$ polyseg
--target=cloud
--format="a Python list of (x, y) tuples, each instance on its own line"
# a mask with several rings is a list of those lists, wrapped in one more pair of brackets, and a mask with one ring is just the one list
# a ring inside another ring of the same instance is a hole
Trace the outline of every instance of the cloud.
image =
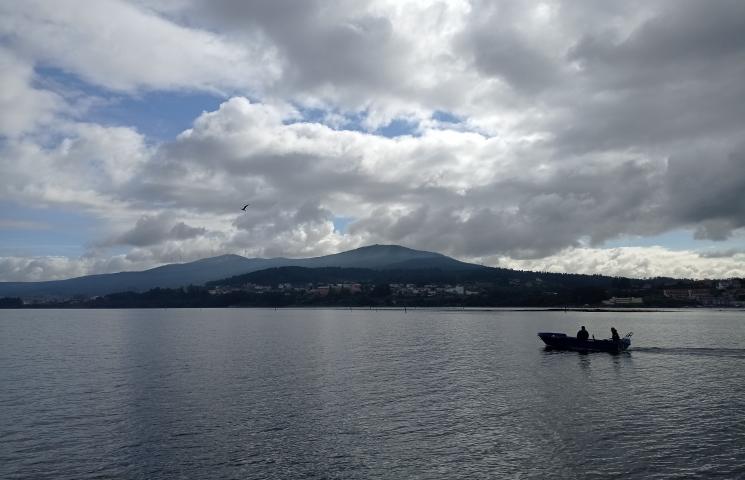
[(133, 92), (142, 89), (195, 89), (221, 92), (239, 90), (245, 93), (261, 91), (264, 85), (277, 77), (280, 73), (273, 57), (273, 48), (256, 39), (238, 45), (205, 30), (181, 26), (146, 9), (123, 1), (105, 0), (92, 3), (78, 0), (51, 3), (33, 0), (27, 2), (13, 2), (0, 5), (0, 30), (6, 42), (38, 63), (50, 65), (75, 74), (90, 83), (118, 91)]
[(64, 205), (104, 213), (124, 206), (117, 204), (116, 191), (133, 177), (141, 165), (150, 158), (149, 149), (142, 136), (132, 129), (121, 127), (103, 127), (98, 125), (77, 123), (65, 125), (63, 130), (56, 132), (62, 137), (43, 145), (37, 143), (37, 138), (20, 138), (0, 144), (0, 163), (5, 179), (0, 186), (2, 198), (24, 204), (45, 205)]
[(649, 278), (659, 276), (678, 278), (729, 278), (745, 276), (745, 255), (711, 257), (691, 251), (680, 251), (670, 250), (663, 247), (624, 247), (609, 249), (574, 248), (563, 251), (556, 255), (534, 260), (517, 260), (506, 258), (498, 260), (500, 266), (515, 269), (564, 273), (598, 274), (639, 278)]
[(227, 245), (234, 251), (240, 251), (244, 254), (263, 257), (289, 256), (294, 257), (305, 257), (318, 256), (359, 246), (359, 239), (342, 235), (335, 231), (331, 212), (316, 201), (308, 201), (295, 207), (276, 205), (258, 212), (250, 212), (237, 218), (234, 224), (238, 230)]
[[(430, 130), (417, 137), (390, 139), (356, 132), (336, 131), (322, 125), (299, 122), (287, 124), (277, 109), (235, 97), (221, 106), (220, 110), (203, 115), (189, 131), (161, 149), (158, 165), (169, 169), (151, 171), (145, 176), (158, 185), (150, 189), (161, 197), (192, 190), (185, 184), (171, 185), (170, 167), (181, 169), (180, 179), (200, 178), (200, 184), (224, 185), (221, 195), (240, 185), (257, 207), (268, 218), (284, 219), (283, 208), (293, 211), (308, 198), (314, 198), (330, 211), (326, 218), (330, 233), (332, 215), (356, 218), (349, 226), (349, 232), (363, 240), (400, 241), (461, 255), (476, 255), (495, 250), (536, 256), (575, 244), (582, 235), (590, 235), (601, 241), (625, 231), (652, 229), (651, 220), (631, 218), (640, 209), (645, 209), (655, 182), (659, 183), (663, 165), (631, 160), (618, 164), (584, 158), (544, 168), (540, 176), (534, 176), (529, 167), (541, 165), (539, 160), (509, 156), (510, 143), (464, 132)], [(637, 227), (614, 225), (609, 218), (626, 215)], [(265, 227), (253, 212), (244, 217)], [(620, 178), (627, 180), (620, 184), (611, 180)], [(230, 205), (227, 199), (217, 205)]]
[(168, 240), (186, 240), (203, 235), (208, 231), (204, 228), (198, 227), (192, 227), (182, 222), (175, 223), (168, 218), (166, 214), (162, 213), (158, 215), (145, 215), (139, 218), (133, 228), (104, 242), (101, 246), (127, 245), (140, 247), (154, 245), (161, 243)]
[[(18, 195), (35, 194), (54, 202), (74, 202), (101, 217), (110, 217), (110, 228), (130, 224), (129, 230), (111, 235), (99, 245), (126, 245), (146, 247), (218, 233), (209, 251), (237, 250), (258, 255), (316, 255), (374, 242), (403, 244), (468, 258), (500, 254), (518, 258), (541, 258), (590, 241), (593, 246), (622, 235), (650, 235), (681, 227), (698, 228), (710, 238), (723, 238), (742, 226), (738, 194), (744, 182), (739, 176), (725, 173), (737, 170), (739, 154), (713, 156), (706, 173), (699, 172), (696, 153), (667, 160), (632, 154), (586, 155), (554, 159), (543, 143), (436, 129), (393, 139), (360, 132), (334, 130), (321, 124), (292, 120), (296, 113), (281, 106), (255, 103), (238, 96), (196, 119), (191, 129), (153, 149), (144, 145), (141, 137), (127, 129), (80, 125), (58, 144), (46, 150), (16, 147), (48, 175), (38, 180), (24, 166), (7, 169), (35, 188), (8, 191)], [(341, 234), (333, 228), (334, 217), (352, 218), (346, 234)], [(239, 211), (244, 201), (252, 204), (246, 212)], [(716, 208), (720, 201), (730, 202), (730, 207)], [(172, 250), (159, 250), (172, 259)]]
[(465, 58), (469, 59), (476, 70), (485, 77), (498, 79), (517, 93), (534, 94), (554, 85), (560, 78), (560, 63), (546, 41), (546, 29), (550, 28), (548, 15), (551, 9), (546, 9), (543, 15), (537, 13), (530, 8), (522, 8), (514, 2), (475, 2), (468, 18), (468, 28), (463, 30), (456, 42)]
[[(274, 49), (281, 74), (265, 89), (268, 96), (285, 99), (307, 107), (333, 111), (342, 114), (361, 115), (361, 122), (369, 131), (384, 126), (396, 117), (427, 118), (431, 113), (429, 103), (436, 103), (440, 110), (449, 110), (460, 104), (471, 81), (464, 83), (461, 78), (465, 65), (458, 60), (451, 42), (468, 10), (468, 1), (401, 4), (394, 2), (375, 1), (359, 2), (330, 2), (315, 0), (305, 2), (279, 1), (240, 2), (231, 0), (211, 1), (184, 1), (178, 9), (159, 2), (144, 2), (167, 18), (188, 18), (190, 24), (212, 31), (218, 31), (239, 44), (252, 44), (259, 37)], [(472, 74), (466, 73), (467, 78), (476, 78)]]
[(745, 226), (745, 204), (742, 200), (742, 193), (745, 189), (745, 171), (742, 167), (745, 163), (745, 143), (729, 148), (718, 146), (710, 146), (705, 149), (693, 149), (670, 159), (665, 184), (665, 191), (669, 198), (667, 211), (662, 214), (666, 217), (689, 222), (696, 227), (696, 238), (719, 240), (726, 240), (735, 230)]
[(52, 92), (32, 87), (34, 77), (33, 66), (6, 49), (0, 46), (0, 99), (0, 137), (15, 137), (43, 125), (50, 123), (55, 116), (65, 111), (66, 107), (64, 100), (59, 96)]
[(59, 256), (43, 256), (39, 257), (0, 257), (0, 278), (4, 281), (45, 281), (66, 279), (91, 274), (121, 271), (127, 263), (122, 261), (122, 257), (96, 258), (74, 258)]
[(663, 2), (654, 10), (649, 11), (644, 20), (624, 31), (614, 31), (610, 28), (599, 32), (582, 32), (567, 53), (567, 60), (579, 67), (573, 81), (577, 88), (575, 99), (581, 95), (583, 101), (567, 110), (568, 118), (564, 115), (557, 116), (555, 127), (557, 143), (563, 148), (574, 151), (623, 148), (664, 148), (682, 140), (687, 143), (702, 138), (736, 138), (739, 127), (745, 120), (745, 114), (735, 106), (745, 94), (745, 86), (736, 79), (745, 73), (745, 38), (742, 34), (745, 11), (739, 2), (722, 1), (706, 3), (684, 1), (680, 2)]
[[(682, 228), (709, 242), (737, 238), (745, 227), (743, 146), (745, 50), (743, 5), (729, 1), (594, 2), (549, 0), (544, 2), (325, 2), (158, 0), (83, 2), (0, 3), (0, 80), (3, 86), (0, 122), (1, 200), (46, 208), (74, 209), (94, 219), (99, 234), (90, 240), (91, 250), (114, 244), (127, 247), (122, 266), (183, 260), (236, 251), (250, 255), (317, 255), (374, 242), (393, 242), (468, 258), (506, 258), (526, 264), (573, 254), (623, 236), (648, 236)], [(44, 76), (48, 67), (81, 80), (81, 96), (134, 95), (156, 91), (217, 91), (228, 99), (216, 110), (202, 113), (177, 137), (158, 143), (138, 132), (137, 125), (96, 124), (77, 103), (95, 105), (91, 98), (73, 100)], [(395, 119), (410, 126), (411, 134), (390, 139), (374, 133)], [(691, 259), (695, 273), (724, 271), (720, 264), (659, 252), (661, 258)], [(650, 260), (648, 264), (629, 262), (642, 273), (672, 268)], [(351, 219), (344, 234), (332, 228), (337, 217)], [(113, 268), (114, 263), (86, 263), (88, 269)], [(247, 201), (253, 205), (245, 213), (238, 210)]]
[(703, 258), (732, 258), (734, 257), (739, 258), (745, 256), (745, 248), (728, 248), (730, 249), (710, 250), (700, 252), (700, 256)]

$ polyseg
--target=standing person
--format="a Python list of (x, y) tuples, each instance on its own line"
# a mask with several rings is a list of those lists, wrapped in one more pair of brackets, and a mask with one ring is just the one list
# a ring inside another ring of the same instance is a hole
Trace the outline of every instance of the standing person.
[(587, 331), (585, 326), (582, 326), (580, 330), (577, 333), (577, 338), (578, 340), (587, 341), (589, 338), (589, 332)]
[(614, 327), (611, 327), (612, 339), (612, 340), (617, 341), (621, 340), (620, 339), (620, 337), (617, 331)]

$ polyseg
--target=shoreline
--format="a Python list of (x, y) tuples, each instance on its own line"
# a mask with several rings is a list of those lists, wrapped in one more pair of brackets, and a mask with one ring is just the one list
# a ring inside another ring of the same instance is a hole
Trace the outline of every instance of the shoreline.
[(126, 307), (85, 306), (35, 305), (29, 305), (18, 308), (0, 308), (0, 311), (7, 310), (159, 310), (178, 309), (189, 310), (204, 309), (217, 310), (221, 309), (272, 310), (323, 310), (358, 311), (400, 311), (404, 312), (413, 311), (448, 312), (567, 312), (602, 313), (675, 313), (699, 311), (712, 311), (745, 312), (745, 308), (739, 307), (695, 307), (689, 308), (683, 307), (615, 308), (593, 307), (457, 307), (408, 307), (386, 306), (353, 307), (345, 306), (280, 306), (276, 307), (264, 306), (210, 306), (178, 307), (159, 306), (145, 307), (140, 306)]

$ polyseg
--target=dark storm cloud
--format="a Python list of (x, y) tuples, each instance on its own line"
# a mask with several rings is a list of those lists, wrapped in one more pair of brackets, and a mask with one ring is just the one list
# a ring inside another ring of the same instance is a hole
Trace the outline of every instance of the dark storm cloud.
[(564, 150), (582, 151), (665, 146), (682, 141), (688, 142), (698, 137), (719, 137), (737, 135), (745, 121), (745, 110), (738, 107), (745, 95), (745, 82), (740, 81), (745, 74), (745, 6), (742, 2), (715, 1), (711, 2), (681, 2), (663, 3), (663, 8), (623, 38), (609, 31), (582, 35), (568, 53), (567, 60), (582, 66), (576, 77), (576, 91), (567, 100), (576, 102), (576, 106), (557, 118), (554, 126), (558, 145)]
[(741, 144), (735, 151), (713, 147), (683, 153), (670, 159), (666, 178), (665, 191), (668, 196), (667, 209), (664, 216), (696, 227), (696, 238), (719, 240), (727, 239), (735, 229), (745, 227), (745, 149), (745, 145)]
[(514, 25), (520, 9), (505, 2), (478, 2), (478, 8), (474, 8), (469, 19), (469, 28), (460, 35), (457, 41), (461, 53), (472, 60), (474, 67), (485, 76), (499, 78), (518, 92), (533, 93), (552, 85), (559, 80), (558, 64), (540, 47), (539, 38), (533, 39)]
[(595, 34), (582, 37), (572, 51), (571, 58), (583, 62), (588, 69), (600, 66), (612, 68), (620, 85), (626, 80), (633, 79), (675, 81), (676, 77), (668, 77), (670, 73), (691, 73), (699, 70), (702, 65), (712, 66), (724, 60), (736, 60), (742, 57), (745, 46), (745, 4), (736, 0), (714, 0), (709, 2), (689, 1), (666, 2), (666, 7), (636, 29), (626, 38), (618, 40), (611, 35), (602, 36)]

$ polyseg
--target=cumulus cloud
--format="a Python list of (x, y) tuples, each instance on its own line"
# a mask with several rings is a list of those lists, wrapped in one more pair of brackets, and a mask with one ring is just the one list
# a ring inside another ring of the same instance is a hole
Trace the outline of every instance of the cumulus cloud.
[[(319, 255), (374, 242), (393, 243), (443, 252), (464, 259), (483, 258), (502, 263), (646, 274), (679, 271), (683, 275), (723, 274), (738, 258), (646, 249), (635, 262), (629, 252), (601, 249), (606, 241), (630, 235), (645, 236), (683, 229), (709, 242), (737, 238), (745, 226), (744, 111), (740, 106), (745, 95), (745, 12), (741, 3), (728, 1), (597, 2), (548, 0), (544, 2), (327, 2), (156, 0), (85, 2), (70, 0), (62, 7), (41, 2), (0, 2), (0, 108), (14, 115), (0, 114), (0, 165), (4, 174), (0, 195), (4, 201), (78, 210), (95, 219), (100, 233), (90, 241), (93, 258), (104, 259), (107, 245), (130, 248), (116, 265), (156, 264), (230, 252), (267, 256)], [(50, 66), (98, 87), (98, 92), (213, 91), (230, 97), (216, 110), (202, 113), (177, 137), (157, 144), (132, 126), (102, 125), (65, 114), (72, 108), (63, 95), (39, 80)], [(411, 134), (388, 138), (375, 133), (396, 118), (411, 126)], [(81, 260), (89, 271), (115, 267), (113, 262)], [(333, 227), (339, 217), (351, 220), (343, 233)], [(690, 265), (674, 271), (673, 258)], [(253, 204), (245, 213), (237, 210), (246, 202)], [(21, 261), (20, 271), (37, 271)]]
[(206, 30), (185, 27), (161, 17), (148, 9), (119, 0), (105, 0), (94, 2), (74, 0), (52, 3), (34, 0), (26, 2), (0, 2), (0, 29), (5, 41), (37, 62), (71, 72), (91, 83), (115, 90), (131, 92), (141, 89), (198, 89), (222, 92), (227, 91), (260, 92), (267, 83), (277, 78), (280, 72), (273, 56), (273, 49), (258, 38), (238, 44), (229, 41)]
[(0, 277), (5, 281), (39, 281), (58, 280), (98, 273), (107, 273), (140, 268), (148, 268), (149, 264), (128, 262), (123, 256), (117, 256), (101, 258), (85, 257), (76, 258), (60, 256), (41, 256), (37, 257), (0, 257)]
[(10, 140), (0, 145), (0, 163), (5, 179), (0, 185), (0, 194), (4, 199), (24, 203), (33, 203), (38, 206), (51, 205), (65, 205), (100, 211), (116, 211), (115, 194), (118, 188), (130, 180), (137, 170), (150, 156), (149, 149), (142, 136), (132, 129), (123, 127), (105, 127), (93, 124), (78, 123), (67, 126), (66, 130), (58, 132), (62, 139), (47, 146), (40, 144), (33, 138)]
[[(287, 223), (287, 218), (302, 223), (294, 213), (309, 197), (324, 207), (328, 236), (334, 233), (330, 222), (335, 215), (354, 219), (348, 233), (361, 241), (399, 241), (465, 257), (499, 251), (524, 256), (541, 256), (577, 243), (582, 236), (591, 236), (597, 243), (624, 232), (648, 233), (657, 229), (654, 218), (645, 218), (651, 203), (663, 201), (655, 193), (663, 183), (665, 163), (642, 159), (611, 162), (604, 159), (582, 158), (547, 165), (541, 157), (533, 159), (514, 155), (523, 142), (491, 138), (467, 132), (427, 130), (420, 136), (391, 139), (357, 132), (333, 130), (320, 124), (300, 122), (286, 124), (280, 111), (269, 105), (255, 104), (239, 97), (224, 103), (218, 111), (202, 115), (189, 130), (157, 152), (157, 161), (147, 173), (154, 202), (163, 202), (183, 192), (195, 192), (186, 184), (199, 178), (199, 185), (224, 185), (221, 196), (249, 192), (256, 204), (237, 225), (248, 223), (272, 231), (269, 225)], [(169, 172), (178, 170), (180, 182), (175, 185)], [(182, 202), (199, 202), (201, 198), (190, 195)], [(228, 199), (214, 203), (216, 208), (229, 205)]]
[[(78, 128), (74, 139), (66, 139), (49, 151), (30, 151), (46, 171), (59, 160), (70, 161), (69, 172), (44, 178), (47, 195), (69, 192), (70, 198), (98, 212), (103, 201), (123, 207), (134, 206), (152, 211), (137, 218), (132, 228), (108, 238), (102, 245), (155, 246), (176, 240), (186, 240), (213, 232), (223, 235), (211, 250), (236, 250), (262, 255), (316, 255), (373, 242), (400, 243), (468, 258), (500, 253), (515, 258), (541, 258), (578, 245), (586, 237), (596, 245), (622, 234), (653, 234), (679, 227), (699, 226), (713, 236), (714, 222), (729, 213), (731, 221), (717, 230), (738, 228), (739, 205), (735, 197), (741, 183), (738, 177), (721, 175), (737, 157), (724, 157), (720, 171), (711, 168), (706, 187), (695, 191), (687, 185), (692, 177), (688, 157), (667, 161), (627, 155), (623, 158), (579, 156), (549, 163), (541, 154), (528, 159), (514, 153), (526, 148), (523, 143), (465, 132), (428, 130), (415, 137), (386, 138), (367, 133), (338, 131), (317, 123), (286, 122), (294, 113), (272, 105), (252, 103), (244, 98), (232, 98), (215, 111), (202, 114), (179, 138), (149, 150), (139, 137), (124, 129)], [(717, 187), (735, 206), (708, 212), (705, 201)], [(339, 234), (332, 225), (335, 217), (353, 218), (346, 234)], [(177, 217), (197, 220), (211, 212), (215, 217), (209, 226), (195, 227)], [(124, 159), (108, 158), (112, 149), (128, 153)], [(251, 201), (252, 207), (236, 216), (242, 200)], [(530, 149), (535, 155), (543, 148), (538, 144)], [(173, 259), (173, 251), (161, 250), (163, 254)], [(90, 173), (91, 166), (100, 166), (100, 172)], [(81, 180), (91, 191), (79, 190)]]
[(608, 249), (574, 248), (563, 251), (556, 255), (534, 260), (518, 260), (507, 258), (495, 259), (501, 267), (527, 270), (566, 273), (600, 274), (636, 278), (648, 278), (662, 276), (677, 278), (729, 278), (745, 276), (745, 255), (737, 252), (715, 256), (704, 255), (691, 251), (679, 251), (667, 249), (663, 247), (625, 247)]
[(0, 257), (0, 277), (4, 281), (43, 281), (69, 278), (86, 274), (91, 271), (88, 267), (78, 260), (67, 257)]
[(468, 1), (426, 3), (414, 2), (405, 3), (382, 1), (352, 2), (330, 2), (318, 0), (303, 2), (261, 0), (255, 2), (186, 0), (177, 7), (158, 1), (142, 2), (169, 18), (188, 18), (189, 23), (220, 32), (241, 44), (254, 42), (256, 38), (265, 39), (275, 50), (281, 74), (266, 90), (273, 97), (286, 99), (310, 108), (318, 108), (342, 114), (361, 114), (361, 124), (372, 130), (385, 125), (396, 117), (427, 118), (432, 112), (430, 104), (436, 104), (440, 110), (451, 110), (462, 102), (475, 78), (458, 58), (451, 41), (458, 32), (469, 9)]
[(0, 110), (0, 137), (14, 137), (48, 123), (58, 114), (63, 112), (66, 106), (64, 100), (53, 92), (36, 88), (32, 84), (34, 78), (33, 65), (20, 58), (7, 49), (0, 47)]

